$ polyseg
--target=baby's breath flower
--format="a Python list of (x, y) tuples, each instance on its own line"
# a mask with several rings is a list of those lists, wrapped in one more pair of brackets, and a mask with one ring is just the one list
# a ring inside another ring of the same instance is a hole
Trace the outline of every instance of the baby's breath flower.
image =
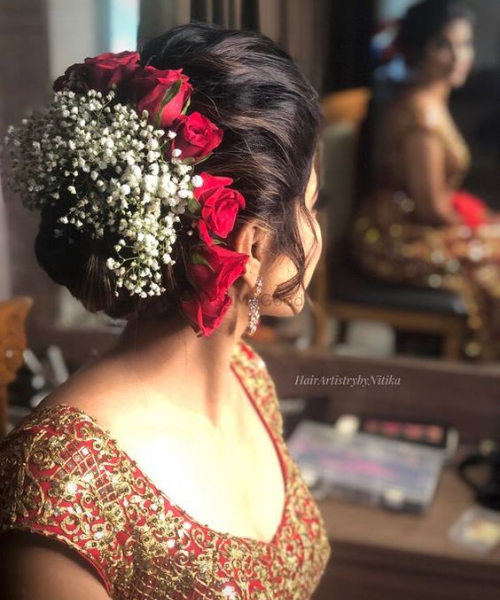
[(18, 127), (9, 127), (5, 142), (9, 149), (11, 168), (10, 186), (20, 195), (24, 205), (31, 209), (41, 209), (46, 203), (69, 202), (69, 209), (58, 220), (62, 227), (54, 230), (54, 236), (64, 237), (72, 244), (71, 230), (86, 231), (94, 240), (110, 236), (114, 255), (107, 258), (106, 267), (115, 273), (116, 283), (115, 296), (121, 288), (142, 298), (161, 294), (166, 291), (162, 284), (162, 266), (175, 264), (172, 253), (178, 234), (179, 216), (188, 210), (187, 201), (193, 197), (193, 190), (203, 184), (202, 177), (192, 174), (193, 166), (183, 164), (180, 150), (174, 150), (172, 161), (164, 160), (165, 145), (176, 137), (176, 132), (157, 129), (147, 122), (147, 110), (138, 116), (133, 107), (116, 103), (114, 91), (104, 96), (93, 89), (82, 95), (65, 90), (54, 93), (50, 106), (34, 113)]

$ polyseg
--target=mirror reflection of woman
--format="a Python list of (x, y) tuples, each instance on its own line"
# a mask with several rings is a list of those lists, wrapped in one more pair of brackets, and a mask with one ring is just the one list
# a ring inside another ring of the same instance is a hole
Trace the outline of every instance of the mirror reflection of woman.
[(495, 316), (500, 306), (500, 215), (491, 211), (483, 201), (460, 188), (470, 164), (469, 150), (450, 113), (449, 100), (451, 92), (465, 84), (474, 62), (474, 16), (466, 6), (456, 0), (425, 0), (410, 8), (401, 22), (397, 43), (411, 74), (407, 83), (389, 107), (382, 123), (378, 152), (380, 167), (372, 192), (363, 200), (353, 232), (353, 250), (356, 261), (368, 273), (386, 281), (451, 290), (461, 295), (467, 307), (469, 333), (462, 349), (468, 357), (495, 359), (500, 356), (500, 322)]

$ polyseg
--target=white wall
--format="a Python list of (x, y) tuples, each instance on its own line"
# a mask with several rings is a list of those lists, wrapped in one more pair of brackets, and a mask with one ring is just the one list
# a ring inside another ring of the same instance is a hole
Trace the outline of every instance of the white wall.
[(47, 0), (48, 14), (49, 48), (50, 76), (52, 81), (65, 72), (69, 65), (83, 61), (87, 56), (94, 56), (107, 50), (104, 37), (107, 2), (102, 0)]
[[(89, 56), (94, 56), (103, 52), (119, 52), (125, 50), (135, 50), (137, 43), (137, 35), (140, 0), (47, 0), (48, 12), (49, 44), (50, 75), (52, 81), (63, 73), (69, 65), (82, 61)], [(157, 0), (168, 2), (172, 0)]]

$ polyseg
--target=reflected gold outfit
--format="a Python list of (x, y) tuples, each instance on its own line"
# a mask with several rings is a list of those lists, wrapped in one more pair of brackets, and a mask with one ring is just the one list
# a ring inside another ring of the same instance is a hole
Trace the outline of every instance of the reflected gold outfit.
[[(464, 343), (464, 352), (467, 356), (493, 360), (500, 358), (500, 228), (498, 224), (432, 226), (421, 221), (416, 213), (414, 200), (410, 197), (404, 180), (403, 145), (412, 133), (420, 130), (435, 136), (440, 140), (445, 151), (446, 181), (450, 190), (457, 193), (452, 198), (452, 205), (456, 211), (459, 204), (453, 200), (470, 200), (459, 188), (470, 165), (470, 152), (446, 107), (429, 108), (405, 98), (396, 101), (388, 112), (378, 149), (380, 166), (375, 188), (369, 196), (363, 199), (352, 232), (352, 253), (359, 266), (370, 275), (387, 282), (446, 289), (457, 293), (462, 297), (468, 312), (468, 337)], [(481, 207), (481, 201), (472, 199), (472, 208)]]
[(281, 523), (270, 543), (216, 531), (197, 521), (174, 503), (142, 472), (140, 468), (94, 420), (80, 409), (67, 405), (40, 408), (9, 435), (0, 446), (0, 531), (22, 530), (47, 536), (72, 548), (94, 567), (111, 597), (117, 600), (271, 600), (308, 600), (317, 586), (330, 555), (330, 546), (319, 510), (284, 442), (281, 415), (274, 385), (263, 361), (245, 342), (240, 341), (235, 349), (231, 365), (271, 437), (281, 462), (286, 492)]

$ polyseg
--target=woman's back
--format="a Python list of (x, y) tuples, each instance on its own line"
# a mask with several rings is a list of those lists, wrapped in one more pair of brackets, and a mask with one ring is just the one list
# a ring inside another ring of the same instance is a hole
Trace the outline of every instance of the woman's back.
[(445, 169), (444, 179), (450, 190), (459, 186), (470, 164), (470, 154), (466, 143), (455, 123), (445, 103), (437, 101), (424, 93), (416, 91), (407, 91), (402, 93), (385, 107), (382, 121), (378, 129), (377, 150), (377, 184), (410, 193), (408, 175), (412, 170), (416, 157), (412, 147), (415, 136), (426, 134), (438, 140), (443, 149)]

